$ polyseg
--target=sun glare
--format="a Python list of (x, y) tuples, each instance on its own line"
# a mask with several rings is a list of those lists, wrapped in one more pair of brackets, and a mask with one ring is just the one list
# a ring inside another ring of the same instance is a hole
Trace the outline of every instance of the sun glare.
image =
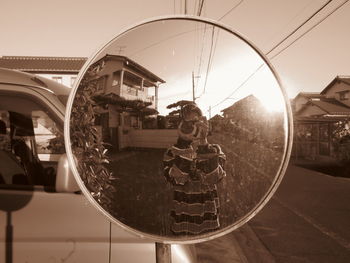
[(285, 105), (285, 101), (279, 84), (269, 68), (264, 66), (256, 75), (249, 84), (251, 86), (252, 94), (257, 97), (264, 106), (269, 112), (279, 112), (283, 111)]
[(271, 92), (271, 90), (267, 90), (267, 92), (265, 93), (260, 95), (256, 95), (256, 96), (261, 102), (266, 109), (270, 112), (279, 112), (283, 111), (284, 106), (283, 97), (276, 94), (276, 91)]

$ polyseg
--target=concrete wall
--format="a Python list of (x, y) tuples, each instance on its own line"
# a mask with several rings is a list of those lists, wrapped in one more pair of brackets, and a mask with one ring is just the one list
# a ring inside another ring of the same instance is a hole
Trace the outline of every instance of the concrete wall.
[(175, 143), (178, 137), (177, 130), (173, 129), (131, 129), (133, 128), (128, 129), (119, 127), (118, 135), (119, 137), (119, 148), (122, 149), (127, 147), (146, 148), (150, 148), (165, 149), (169, 147)]
[(112, 86), (113, 78), (113, 73), (117, 71), (122, 69), (123, 65), (120, 61), (108, 61), (100, 72), (98, 72), (98, 75), (107, 77), (106, 84), (106, 88), (105, 93), (107, 94), (113, 92), (117, 93), (115, 94), (120, 94), (120, 87), (118, 86)]
[[(77, 74), (35, 74), (40, 76), (52, 80), (54, 80), (68, 87), (72, 88), (77, 76)], [(60, 81), (58, 81), (54, 78), (56, 77), (61, 78)]]

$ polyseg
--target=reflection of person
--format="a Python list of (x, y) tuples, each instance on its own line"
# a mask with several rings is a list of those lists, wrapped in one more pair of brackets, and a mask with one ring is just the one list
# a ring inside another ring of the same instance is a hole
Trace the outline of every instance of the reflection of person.
[(220, 227), (219, 218), (219, 201), (216, 184), (226, 175), (224, 170), (225, 156), (221, 150), (220, 146), (216, 144), (209, 144), (207, 141), (208, 125), (206, 119), (202, 115), (201, 110), (194, 104), (187, 104), (182, 111), (182, 120), (178, 128), (179, 137), (176, 144), (167, 150), (164, 156), (164, 174), (166, 178), (173, 186), (173, 206), (171, 212), (171, 230), (175, 235), (199, 234), (215, 230)]

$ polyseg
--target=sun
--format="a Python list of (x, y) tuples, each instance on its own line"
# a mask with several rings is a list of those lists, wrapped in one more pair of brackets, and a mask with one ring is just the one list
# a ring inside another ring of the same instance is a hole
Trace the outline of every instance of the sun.
[(261, 94), (254, 94), (260, 101), (267, 111), (272, 112), (282, 112), (284, 109), (285, 105), (285, 101), (283, 97), (283, 96), (274, 90), (273, 92), (267, 92), (265, 89), (265, 93)]
[(282, 112), (285, 108), (286, 100), (282, 92), (282, 88), (270, 70), (265, 66), (257, 75), (252, 82), (251, 85), (252, 94), (260, 100), (260, 101), (269, 112)]

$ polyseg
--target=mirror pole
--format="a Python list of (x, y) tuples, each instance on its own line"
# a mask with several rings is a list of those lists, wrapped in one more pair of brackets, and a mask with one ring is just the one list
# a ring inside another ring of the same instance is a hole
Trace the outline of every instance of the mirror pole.
[(171, 263), (171, 245), (169, 244), (165, 244), (156, 242), (155, 244), (156, 248), (156, 263)]
[(11, 223), (11, 211), (7, 211), (7, 216), (6, 235), (6, 242), (5, 247), (6, 245), (5, 258), (5, 262), (8, 263), (12, 263), (13, 261), (13, 227)]

